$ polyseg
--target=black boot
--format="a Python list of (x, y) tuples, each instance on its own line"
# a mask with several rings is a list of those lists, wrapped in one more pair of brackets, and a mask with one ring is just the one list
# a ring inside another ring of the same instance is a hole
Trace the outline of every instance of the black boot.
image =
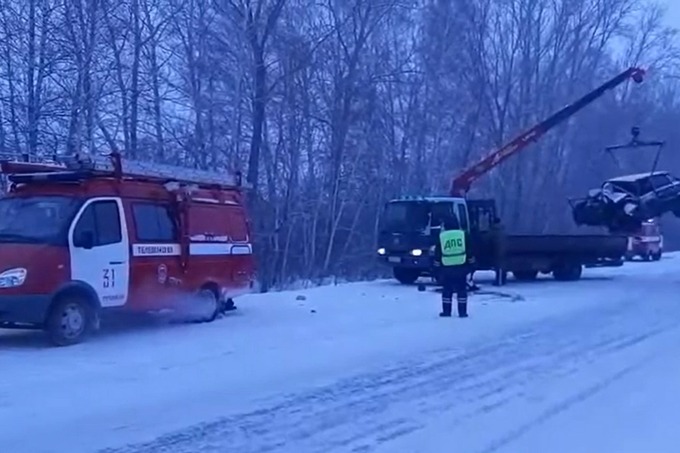
[(442, 312), (438, 315), (441, 317), (451, 317), (452, 313), (452, 303), (450, 302), (442, 302)]
[(459, 302), (458, 302), (457, 306), (458, 312), (458, 316), (461, 318), (466, 318), (468, 317), (467, 310), (467, 303)]

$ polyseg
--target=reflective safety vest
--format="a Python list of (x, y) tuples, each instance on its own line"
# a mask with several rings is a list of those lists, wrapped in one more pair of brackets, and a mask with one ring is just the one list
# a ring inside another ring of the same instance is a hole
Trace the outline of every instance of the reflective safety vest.
[(465, 232), (462, 230), (445, 230), (440, 233), (439, 237), (442, 253), (442, 266), (456, 266), (466, 264), (466, 251)]

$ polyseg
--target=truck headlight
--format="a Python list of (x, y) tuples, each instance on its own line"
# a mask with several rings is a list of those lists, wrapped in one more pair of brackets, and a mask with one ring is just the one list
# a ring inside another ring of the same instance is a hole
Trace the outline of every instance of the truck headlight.
[(410, 253), (411, 255), (417, 257), (422, 256), (423, 252), (421, 249), (414, 249), (410, 251)]
[(378, 254), (381, 255), (385, 255), (386, 253), (386, 249), (384, 248), (379, 248), (377, 251)]
[(24, 283), (27, 273), (26, 269), (22, 268), (13, 268), (0, 273), (0, 288), (5, 288), (21, 286)]

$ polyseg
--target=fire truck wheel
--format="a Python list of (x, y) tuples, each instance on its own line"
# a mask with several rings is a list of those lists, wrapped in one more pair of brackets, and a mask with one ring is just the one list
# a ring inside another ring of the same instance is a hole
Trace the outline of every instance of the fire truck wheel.
[[(215, 289), (208, 287), (203, 287), (198, 293), (198, 298), (201, 305), (201, 312), (204, 313), (197, 322), (212, 322), (218, 317), (221, 311), (220, 302)], [(203, 311), (204, 307), (206, 311)]]
[(659, 251), (653, 253), (651, 257), (653, 261), (657, 261), (661, 260), (662, 255), (662, 251), (659, 250)]
[(94, 327), (95, 311), (85, 298), (77, 295), (66, 295), (58, 298), (50, 309), (46, 324), (46, 329), (51, 343), (57, 346), (66, 346), (76, 344), (81, 342), (90, 334)]

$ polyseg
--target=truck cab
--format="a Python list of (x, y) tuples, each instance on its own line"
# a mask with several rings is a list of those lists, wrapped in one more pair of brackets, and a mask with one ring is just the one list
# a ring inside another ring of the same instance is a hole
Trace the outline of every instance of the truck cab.
[(224, 176), (212, 173), (192, 176), (190, 168), (138, 169), (130, 161), (124, 166), (119, 156), (113, 156), (104, 170), (82, 162), (46, 171), (31, 171), (30, 165), (2, 162), (2, 170), (11, 184), (9, 193), (0, 200), (0, 328), (34, 328), (46, 330), (55, 345), (77, 344), (98, 327), (101, 315), (116, 312), (139, 313), (172, 310), (198, 321), (212, 321), (226, 308), (233, 306), (232, 298), (251, 289), (254, 281), (254, 264), (247, 216), (238, 184), (225, 181)]
[(466, 200), (461, 197), (407, 197), (391, 200), (385, 204), (378, 240), (378, 256), (384, 262), (392, 266), (394, 277), (400, 282), (406, 284), (414, 283), (420, 276), (432, 276), (433, 270), (434, 247), (438, 238), (442, 223), (446, 217), (455, 216), (464, 230), (470, 231), (471, 223)]

